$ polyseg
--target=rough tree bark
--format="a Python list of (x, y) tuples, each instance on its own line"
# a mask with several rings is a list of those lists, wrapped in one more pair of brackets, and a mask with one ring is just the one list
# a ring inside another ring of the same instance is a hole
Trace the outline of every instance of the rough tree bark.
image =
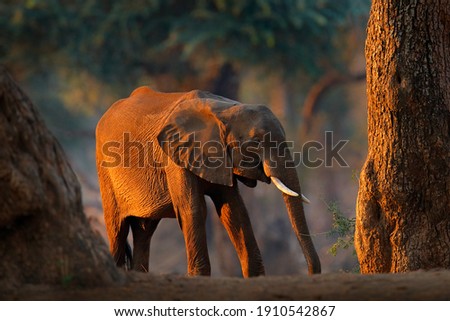
[(0, 246), (0, 287), (4, 289), (18, 289), (25, 284), (41, 284), (66, 285), (73, 284), (90, 286), (108, 283), (120, 279), (121, 275), (111, 259), (106, 246), (99, 236), (93, 233), (82, 209), (80, 186), (59, 144), (47, 129), (36, 108), (3, 67), (0, 66)]
[(448, 1), (418, 1), (373, 0), (369, 22), (366, 45), (368, 110), (368, 155), (360, 177), (360, 186), (357, 203), (357, 216), (355, 244), (362, 273), (397, 272), (436, 268), (450, 268), (450, 52), (450, 6)]

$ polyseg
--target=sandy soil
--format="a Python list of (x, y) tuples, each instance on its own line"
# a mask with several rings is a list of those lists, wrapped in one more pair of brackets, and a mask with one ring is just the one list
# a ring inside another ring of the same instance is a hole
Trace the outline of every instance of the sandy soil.
[(450, 270), (422, 271), (402, 274), (368, 275), (346, 274), (328, 274), (313, 276), (260, 277), (251, 279), (229, 278), (210, 278), (204, 277), (194, 278), (172, 275), (157, 276), (148, 274), (128, 273), (121, 283), (113, 286), (90, 288), (54, 287), (42, 286), (27, 286), (14, 292), (0, 293), (0, 299), (5, 300), (450, 300)]

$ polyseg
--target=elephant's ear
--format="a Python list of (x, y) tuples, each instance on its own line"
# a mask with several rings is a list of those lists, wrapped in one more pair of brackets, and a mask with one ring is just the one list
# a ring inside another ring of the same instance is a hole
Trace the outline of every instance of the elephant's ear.
[(225, 126), (215, 115), (212, 111), (212, 105), (215, 102), (209, 99), (192, 99), (180, 103), (168, 118), (157, 138), (159, 144), (165, 153), (174, 162), (179, 166), (188, 169), (196, 175), (212, 183), (230, 186), (233, 186), (232, 168), (232, 164), (228, 154), (224, 139), (225, 135)]

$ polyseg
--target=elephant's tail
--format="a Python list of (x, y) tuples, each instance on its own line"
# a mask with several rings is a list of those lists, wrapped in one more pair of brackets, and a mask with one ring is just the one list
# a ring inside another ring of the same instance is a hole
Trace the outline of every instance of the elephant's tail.
[(132, 268), (132, 252), (131, 247), (128, 241), (126, 241), (125, 248), (125, 252), (126, 268), (127, 270), (131, 270)]

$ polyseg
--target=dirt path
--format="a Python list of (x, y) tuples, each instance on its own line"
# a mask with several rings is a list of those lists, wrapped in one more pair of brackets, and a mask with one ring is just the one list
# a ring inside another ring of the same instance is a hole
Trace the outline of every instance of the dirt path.
[(450, 300), (450, 270), (425, 272), (421, 271), (403, 274), (375, 275), (337, 274), (327, 274), (310, 277), (306, 276), (264, 277), (250, 279), (230, 278), (190, 278), (179, 276), (156, 276), (130, 273), (122, 284), (109, 287), (76, 289), (70, 288), (27, 287), (13, 293), (0, 293), (0, 299), (27, 300)]

